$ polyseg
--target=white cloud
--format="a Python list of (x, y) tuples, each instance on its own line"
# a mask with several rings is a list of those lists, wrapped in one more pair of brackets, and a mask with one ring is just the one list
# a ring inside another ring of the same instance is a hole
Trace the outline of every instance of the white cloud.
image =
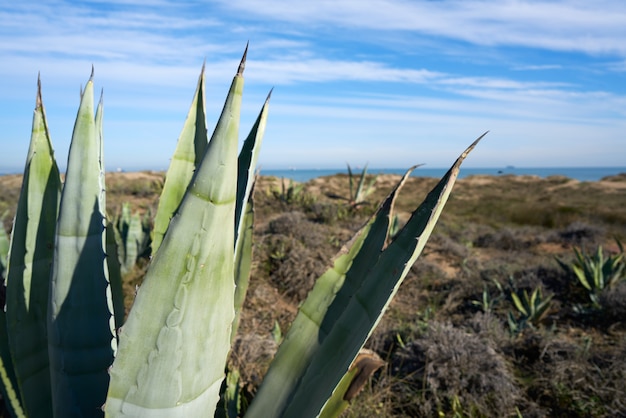
[(315, 58), (310, 59), (264, 60), (256, 60), (250, 63), (250, 67), (254, 67), (254, 73), (252, 77), (269, 82), (273, 80), (279, 84), (288, 84), (298, 82), (325, 82), (334, 81), (389, 82), (424, 83), (441, 76), (435, 71), (394, 68), (378, 62), (363, 61), (334, 60)]
[[(94, 63), (96, 85), (105, 89), (107, 151), (121, 159), (131, 154), (166, 163), (189, 105), (202, 60), (206, 57), (207, 100), (211, 127), (246, 41), (250, 39), (243, 127), (254, 118), (269, 88), (275, 86), (264, 154), (267, 162), (311, 161), (314, 157), (341, 168), (350, 155), (382, 164), (402, 166), (423, 162), (446, 165), (473, 139), (489, 128), (492, 132), (474, 161), (485, 163), (505, 159), (516, 165), (542, 158), (587, 158), (592, 144), (604, 146), (606, 161), (624, 161), (618, 142), (623, 138), (626, 103), (626, 92), (605, 76), (617, 76), (626, 69), (626, 3), (611, 1), (588, 3), (580, 1), (431, 1), (379, 0), (363, 1), (335, 0), (281, 2), (268, 0), (261, 6), (248, 0), (178, 2), (162, 0), (128, 0), (74, 2), (70, 1), (19, 2), (0, 4), (0, 63), (0, 69), (1, 145), (11, 155), (18, 154), (15, 140), (28, 131), (37, 71), (41, 71), (48, 113), (61, 162), (68, 143), (78, 98), (78, 86), (86, 80)], [(529, 47), (528, 55), (508, 46)], [(553, 156), (569, 142), (577, 145)], [(575, 59), (558, 51), (574, 51)], [(593, 144), (584, 143), (587, 137), (594, 137)], [(127, 151), (131, 135), (133, 153)]]
[(433, 1), (369, 0), (365, 8), (363, 2), (355, 0), (320, 0), (313, 2), (305, 0), (290, 1), (288, 5), (278, 0), (266, 0), (260, 8), (254, 0), (225, 0), (220, 2), (224, 8), (257, 15), (268, 21), (281, 21), (300, 26), (313, 27), (320, 25), (384, 31), (400, 31), (402, 37), (410, 34), (439, 36), (480, 45), (500, 45), (534, 47), (567, 51), (579, 51), (587, 53), (614, 53), (626, 56), (626, 3), (608, 0), (592, 2), (569, 0), (544, 1), (512, 0), (501, 1), (473, 0), (459, 1), (453, 0)]
[(539, 65), (526, 65), (514, 66), (512, 69), (515, 71), (538, 71), (559, 70), (563, 68), (563, 66), (562, 65), (554, 64), (541, 64)]

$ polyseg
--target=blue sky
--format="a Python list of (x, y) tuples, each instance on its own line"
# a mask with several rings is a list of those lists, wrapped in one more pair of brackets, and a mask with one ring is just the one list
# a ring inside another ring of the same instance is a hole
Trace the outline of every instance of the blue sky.
[(250, 41), (244, 94), (241, 137), (246, 134), (270, 89), (274, 88), (260, 163), (263, 168), (340, 168), (368, 163), (373, 168), (403, 168), (420, 162), (431, 168), (449, 166), (462, 150), (484, 131), (491, 131), (466, 162), (467, 167), (626, 166), (626, 3), (622, 0), (481, 1), (333, 0), (271, 0), (177, 1), (158, 0), (1, 2), (0, 8), (0, 172), (22, 171), (29, 142), (38, 71), (42, 79), (44, 103), (58, 163), (64, 168), (81, 88), (95, 65), (95, 89), (104, 89), (104, 130), (107, 169), (166, 169), (188, 110), (202, 63), (206, 58), (208, 125), (212, 130), (246, 42)]

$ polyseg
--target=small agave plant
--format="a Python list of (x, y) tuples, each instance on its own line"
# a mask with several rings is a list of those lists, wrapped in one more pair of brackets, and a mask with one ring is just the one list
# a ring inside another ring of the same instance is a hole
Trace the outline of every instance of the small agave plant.
[(139, 258), (147, 255), (150, 243), (151, 223), (151, 215), (149, 210), (142, 216), (138, 213), (131, 214), (131, 206), (129, 202), (125, 202), (122, 206), (120, 213), (114, 217), (112, 224), (114, 231), (115, 242), (118, 248), (118, 256), (122, 277), (127, 276), (130, 271), (134, 266)]
[[(14, 417), (182, 417), (235, 416), (244, 412), (231, 407), (238, 394), (231, 383), (236, 380), (236, 370), (229, 373), (228, 385), (223, 384), (228, 357), (248, 283), (251, 263), (254, 172), (268, 114), (269, 95), (238, 154), (240, 106), (243, 92), (245, 52), (212, 135), (208, 138), (205, 117), (204, 70), (200, 76), (193, 101), (168, 170), (152, 232), (152, 260), (128, 317), (124, 318), (120, 265), (114, 227), (105, 210), (105, 186), (103, 154), (102, 99), (94, 110), (93, 80), (84, 87), (73, 133), (64, 184), (53, 155), (39, 84), (30, 146), (10, 244), (6, 277), (6, 311), (0, 311), (0, 375), (4, 397)], [(285, 336), (264, 380), (247, 411), (245, 417), (289, 417), (338, 416), (354, 393), (353, 383), (361, 373), (379, 366), (378, 361), (355, 360), (410, 268), (420, 254), (448, 198), (462, 162), (477, 140), (462, 154), (391, 241), (387, 240), (394, 200), (409, 171), (366, 224), (329, 265), (328, 269), (317, 281)]]

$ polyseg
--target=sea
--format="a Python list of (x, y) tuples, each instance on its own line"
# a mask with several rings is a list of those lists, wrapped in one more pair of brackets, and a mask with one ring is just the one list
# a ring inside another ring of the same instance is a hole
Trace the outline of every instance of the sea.
[[(581, 181), (598, 181), (605, 177), (626, 173), (626, 167), (532, 167), (509, 167), (500, 168), (461, 168), (459, 178), (477, 175), (491, 175), (495, 176), (510, 175), (530, 175), (544, 178), (552, 176), (563, 176)], [(347, 175), (347, 168), (341, 169), (261, 169), (260, 174), (264, 176), (274, 176), (280, 178), (291, 179), (298, 182), (305, 182), (315, 178), (343, 173)], [(415, 177), (429, 177), (440, 178), (447, 172), (448, 168), (432, 168), (418, 167), (411, 175)], [(367, 174), (404, 174), (405, 169), (368, 168)], [(352, 168), (353, 174), (360, 175), (362, 168)]]
[[(463, 178), (475, 175), (491, 175), (495, 176), (510, 175), (530, 175), (544, 178), (552, 176), (563, 176), (581, 181), (597, 181), (608, 176), (614, 176), (622, 173), (626, 174), (626, 166), (619, 167), (518, 167), (507, 166), (503, 168), (487, 168), (461, 167), (459, 178)], [(264, 176), (274, 176), (280, 178), (291, 179), (298, 182), (305, 182), (315, 178), (339, 174), (347, 174), (347, 168), (325, 169), (269, 169), (261, 168), (260, 174)], [(448, 168), (435, 168), (417, 167), (412, 174), (413, 177), (427, 177), (440, 178), (447, 172)], [(406, 170), (402, 168), (368, 168), (367, 174), (393, 174), (402, 175)], [(8, 170), (0, 168), (0, 175), (15, 174), (21, 172), (17, 170)], [(362, 168), (358, 167), (352, 167), (353, 174), (360, 175)], [(145, 169), (137, 168), (138, 169), (116, 170), (117, 171), (141, 171)], [(152, 169), (149, 171), (166, 171), (167, 167), (159, 169)]]

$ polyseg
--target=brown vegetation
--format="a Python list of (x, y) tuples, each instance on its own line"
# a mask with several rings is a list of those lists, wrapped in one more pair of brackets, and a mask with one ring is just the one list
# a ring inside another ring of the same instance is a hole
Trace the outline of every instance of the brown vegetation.
[[(619, 175), (596, 182), (581, 182), (563, 177), (503, 176), (473, 176), (459, 181), (423, 255), (413, 267), (382, 320), (366, 345), (387, 362), (354, 401), (346, 416), (446, 416), (603, 417), (626, 416), (626, 282), (600, 294), (601, 309), (588, 309), (588, 292), (555, 262), (555, 256), (571, 263), (575, 246), (591, 253), (601, 244), (609, 253), (619, 251), (614, 238), (626, 243), (626, 175)], [(287, 196), (279, 178), (261, 177), (255, 189), (255, 244), (252, 277), (231, 362), (239, 365), (248, 393), (252, 396), (277, 347), (276, 324), (285, 332), (314, 281), (329, 265), (338, 248), (358, 229), (400, 178), (392, 175), (378, 176), (368, 204), (354, 208), (328, 196), (348, 196), (348, 176), (338, 175), (311, 180)], [(158, 193), (163, 183), (163, 173), (144, 172), (140, 173), (114, 173), (107, 175), (107, 205), (109, 213), (116, 213), (123, 201), (131, 201), (135, 210), (155, 213)], [(539, 288), (545, 297), (552, 296), (548, 311), (533, 324), (512, 332), (507, 318), (522, 318), (512, 301), (511, 292), (530, 293)], [(402, 190), (397, 206), (399, 223), (403, 222), (437, 180), (413, 176)], [(19, 191), (20, 176), (0, 176), (0, 214), (9, 211), (4, 223), (8, 230)], [(130, 305), (135, 285), (140, 283), (147, 264), (143, 261), (131, 274), (126, 285)]]

